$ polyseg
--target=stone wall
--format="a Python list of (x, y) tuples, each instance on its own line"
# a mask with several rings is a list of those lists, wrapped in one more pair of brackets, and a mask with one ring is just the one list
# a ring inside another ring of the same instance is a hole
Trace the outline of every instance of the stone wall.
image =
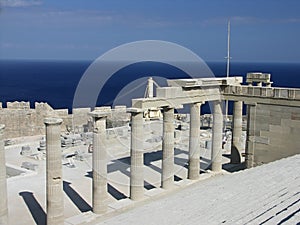
[[(60, 117), (65, 119), (69, 117), (67, 109), (54, 110), (53, 108), (46, 103), (35, 103), (35, 108), (30, 108), (30, 102), (7, 102), (7, 108), (0, 108), (0, 124), (5, 124), (6, 128), (5, 129), (5, 139), (13, 138), (17, 137), (39, 135), (45, 133), (44, 123), (43, 122), (44, 118), (49, 116), (56, 117)], [(65, 128), (65, 122), (63, 128)]]
[[(7, 139), (25, 136), (41, 135), (45, 135), (44, 118), (47, 117), (58, 117), (63, 119), (62, 128), (62, 132), (66, 132), (71, 131), (73, 127), (75, 132), (86, 132), (91, 130), (91, 119), (88, 114), (91, 110), (91, 108), (83, 108), (73, 109), (73, 114), (68, 114), (68, 109), (53, 109), (49, 104), (45, 103), (35, 103), (35, 108), (30, 108), (30, 102), (7, 102), (7, 107), (5, 108), (2, 107), (2, 103), (0, 101), (0, 124), (5, 124), (5, 139)], [(115, 109), (111, 110), (111, 107), (98, 107), (95, 109), (102, 110), (108, 110), (112, 112), (112, 113), (108, 118), (109, 121), (115, 121), (115, 126), (121, 126), (128, 122), (130, 117), (126, 112), (126, 106), (116, 106)]]
[(273, 161), (300, 153), (300, 108), (296, 107), (262, 104), (257, 104), (256, 109), (256, 117), (254, 127), (254, 166), (259, 165)]

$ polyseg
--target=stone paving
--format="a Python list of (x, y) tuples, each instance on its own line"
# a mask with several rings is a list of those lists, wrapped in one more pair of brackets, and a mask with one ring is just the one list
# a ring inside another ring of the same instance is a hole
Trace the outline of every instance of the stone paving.
[[(14, 140), (15, 144), (10, 146), (5, 147), (6, 158), (7, 166), (22, 172), (20, 176), (13, 176), (7, 179), (8, 190), (9, 212), (10, 224), (43, 224), (46, 217), (46, 161), (37, 159), (20, 154), (23, 146), (29, 146), (31, 150), (38, 148), (42, 136), (36, 136), (34, 137), (25, 137)], [(64, 149), (61, 156), (70, 154), (76, 151), (83, 152), (85, 156), (82, 161), (78, 160), (73, 160), (75, 167), (68, 167), (68, 161), (62, 157), (63, 161), (63, 180), (65, 217), (66, 223), (74, 217), (91, 210), (92, 200), (92, 181), (91, 177), (92, 161), (92, 154), (88, 152), (88, 145), (80, 145), (73, 147)], [(118, 201), (129, 197), (130, 167), (129, 145), (130, 141), (130, 135), (108, 139), (109, 146), (108, 181), (109, 203), (114, 205), (109, 208), (115, 209), (123, 204)], [(145, 140), (144, 144), (145, 152), (145, 192), (152, 190), (160, 187), (161, 171), (161, 141), (162, 125), (162, 121), (149, 122), (145, 123)], [(178, 181), (187, 177), (188, 137), (188, 129), (181, 132), (180, 138), (176, 140), (175, 148), (175, 174)], [(203, 150), (202, 169), (206, 169), (209, 163), (210, 151)], [(37, 165), (36, 171), (26, 170), (20, 166), (25, 162)], [(155, 142), (147, 141), (147, 139), (155, 138)], [(224, 157), (224, 161), (228, 162), (228, 158)], [(74, 218), (75, 222), (78, 219)]]
[(196, 224), (299, 224), (300, 220), (300, 155), (295, 156), (250, 169), (230, 174), (216, 176), (193, 184), (187, 188), (128, 211), (112, 218), (106, 220), (98, 224), (108, 224), (112, 225), (125, 224)]

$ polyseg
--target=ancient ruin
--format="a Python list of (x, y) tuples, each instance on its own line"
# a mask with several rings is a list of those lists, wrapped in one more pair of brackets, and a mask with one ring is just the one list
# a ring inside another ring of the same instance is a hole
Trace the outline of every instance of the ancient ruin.
[[(19, 136), (46, 135), (46, 140), (39, 139), (39, 156), (33, 159), (42, 161), (46, 158), (46, 186), (47, 224), (77, 224), (101, 220), (101, 216), (110, 214), (123, 208), (132, 207), (139, 202), (151, 197), (155, 192), (172, 191), (184, 182), (198, 181), (203, 173), (214, 175), (222, 173), (223, 157), (224, 120), (221, 103), (225, 100), (234, 101), (230, 143), (225, 144), (229, 147), (231, 166), (238, 164), (250, 168), (299, 153), (300, 111), (300, 89), (271, 87), (270, 74), (256, 73), (248, 73), (246, 81), (248, 85), (242, 85), (242, 77), (187, 79), (168, 80), (168, 87), (157, 87), (155, 97), (147, 98), (132, 99), (132, 108), (118, 107), (114, 109), (107, 107), (98, 107), (93, 110), (87, 109), (76, 109), (70, 115), (64, 110), (54, 110), (46, 104), (36, 104), (35, 109), (30, 109), (29, 103), (8, 103), (6, 109), (1, 109), (0, 123), (4, 123), (7, 134), (3, 137), (4, 126), (0, 126), (0, 191), (1, 195), (0, 206), (0, 224), (7, 224), (8, 212), (6, 199), (7, 194), (5, 173), (4, 140)], [(80, 196), (72, 200), (79, 208), (81, 212), (66, 212), (64, 205), (64, 192), (71, 197), (76, 192), (64, 178), (63, 169), (66, 173), (69, 180), (72, 176), (72, 171), (82, 160), (87, 162), (91, 157), (92, 167), (91, 174), (85, 175), (88, 179), (92, 177), (91, 194), (83, 194), (91, 202), (91, 206)], [(118, 161), (123, 163), (117, 168), (129, 178), (122, 181), (108, 179), (108, 174), (116, 168), (111, 166)], [(163, 120), (148, 121), (143, 118), (144, 114), (149, 109), (162, 109)], [(208, 102), (212, 103), (212, 124), (207, 118), (211, 117), (201, 117), (201, 106)], [(115, 189), (120, 199), (115, 202), (111, 202), (112, 184), (117, 185), (127, 190), (125, 197)], [(190, 105), (190, 111), (189, 120), (175, 114), (175, 109), (182, 108), (183, 105)], [(157, 178), (157, 174), (149, 176), (148, 166), (159, 172), (160, 182), (146, 185), (150, 190), (145, 191), (145, 181)], [(184, 151), (185, 146), (188, 156), (187, 161), (181, 164), (174, 160), (178, 151)], [(209, 158), (201, 153), (204, 149), (210, 151), (210, 160), (205, 168), (201, 168), (200, 158)], [(245, 104), (247, 108), (246, 140), (243, 141), (243, 108)], [(161, 164), (155, 164), (147, 158), (147, 154), (154, 154), (161, 160)], [(37, 152), (29, 154), (31, 148), (26, 147), (21, 149), (25, 157), (33, 157)], [(205, 122), (211, 129), (211, 137), (209, 132), (203, 133), (200, 128)], [(129, 148), (124, 144), (118, 150), (115, 144), (116, 138), (120, 143), (131, 143)], [(61, 132), (69, 132), (68, 136), (61, 136)], [(86, 151), (81, 152), (80, 146), (85, 146)], [(119, 117), (116, 124), (113, 118)], [(186, 164), (188, 173), (183, 170)], [(115, 124), (111, 129), (106, 126)], [(179, 180), (178, 174), (184, 174)], [(152, 148), (146, 149), (147, 143)], [(127, 123), (130, 117), (130, 128)], [(94, 212), (87, 215), (88, 210)], [(37, 215), (35, 222), (40, 219)], [(174, 120), (178, 116), (181, 120)], [(125, 148), (126, 152), (119, 150)], [(175, 123), (180, 122), (180, 126)], [(181, 150), (178, 146), (183, 146)]]

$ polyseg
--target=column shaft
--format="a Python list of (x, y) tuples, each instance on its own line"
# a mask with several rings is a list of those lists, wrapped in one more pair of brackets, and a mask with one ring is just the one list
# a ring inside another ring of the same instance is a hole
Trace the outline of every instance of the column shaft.
[(212, 151), (211, 155), (212, 159), (212, 163), (211, 167), (212, 171), (216, 172), (220, 172), (222, 169), (222, 140), (223, 120), (223, 116), (221, 106), (221, 101), (216, 100), (218, 101), (214, 101), (213, 123), (212, 145)]
[(232, 134), (231, 153), (231, 163), (232, 163), (236, 164), (241, 163), (241, 146), (240, 141), (242, 134), (242, 112), (243, 102), (241, 101), (236, 101), (234, 102), (233, 115), (233, 125)]
[(167, 189), (169, 189), (173, 187), (174, 183), (174, 123), (174, 108), (169, 108), (165, 107), (163, 111), (163, 134), (162, 149), (163, 153), (162, 166), (162, 179), (161, 183), (162, 188)]
[(8, 223), (8, 215), (7, 196), (7, 188), (6, 173), (5, 154), (4, 144), (3, 135), (4, 130), (5, 126), (0, 124), (0, 225), (7, 225)]
[(92, 203), (93, 207), (93, 212), (97, 214), (106, 213), (108, 205), (107, 200), (108, 200), (107, 185), (107, 164), (106, 139), (106, 117), (96, 117), (95, 115), (94, 120), (93, 143), (92, 167), (93, 179)]
[(139, 200), (143, 198), (144, 194), (144, 168), (143, 145), (143, 113), (140, 112), (138, 113), (131, 112), (131, 157), (130, 180), (130, 198), (133, 200)]
[(47, 189), (47, 225), (64, 225), (64, 198), (62, 181), (62, 170), (61, 139), (60, 141), (62, 119), (54, 118), (45, 118), (44, 122), (46, 126), (46, 171), (47, 179), (46, 183)]
[(192, 103), (190, 106), (190, 124), (189, 145), (189, 163), (188, 174), (188, 178), (194, 180), (199, 178), (200, 166), (200, 139), (199, 141), (200, 135), (200, 108), (201, 104), (199, 103)]
[(247, 134), (246, 143), (245, 156), (245, 160), (246, 168), (249, 168), (253, 167), (254, 163), (254, 154), (255, 144), (254, 140), (255, 136), (255, 132), (256, 126), (255, 127), (256, 119), (256, 104), (252, 105), (248, 104), (250, 105), (247, 105)]

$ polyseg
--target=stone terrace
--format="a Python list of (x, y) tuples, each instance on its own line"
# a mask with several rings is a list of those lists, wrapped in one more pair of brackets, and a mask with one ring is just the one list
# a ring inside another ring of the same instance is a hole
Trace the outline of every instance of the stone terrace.
[(123, 224), (171, 224), (296, 224), (300, 222), (300, 176), (299, 171), (295, 168), (300, 168), (300, 154), (292, 157), (284, 159), (260, 166), (231, 174), (227, 174), (213, 177), (213, 178), (198, 182), (183, 190), (164, 197), (114, 217), (97, 224), (108, 224), (112, 225)]

